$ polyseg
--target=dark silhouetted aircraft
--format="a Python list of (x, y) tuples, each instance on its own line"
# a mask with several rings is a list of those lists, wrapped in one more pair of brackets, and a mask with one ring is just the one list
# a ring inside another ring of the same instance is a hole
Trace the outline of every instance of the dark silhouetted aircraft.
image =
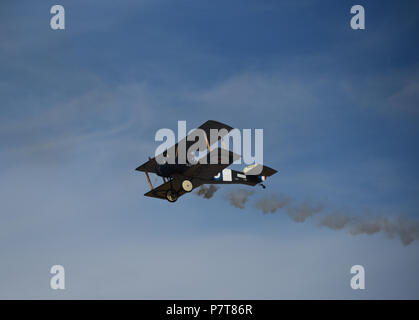
[[(253, 186), (260, 184), (264, 188), (263, 182), (270, 176), (276, 173), (277, 171), (269, 167), (256, 164), (246, 167), (242, 172), (226, 168), (241, 157), (225, 148), (216, 148), (210, 151), (210, 145), (207, 137), (210, 137), (210, 130), (215, 129), (221, 133), (218, 137), (217, 142), (230, 132), (233, 128), (217, 121), (209, 120), (173, 146), (168, 149), (174, 148), (175, 160), (171, 163), (159, 164), (156, 158), (149, 158), (149, 161), (136, 168), (136, 170), (145, 172), (151, 190), (143, 195), (161, 199), (166, 199), (170, 202), (174, 202), (181, 196), (204, 184), (241, 184)], [(190, 137), (196, 136), (195, 134), (197, 129), (201, 129), (200, 132), (204, 132), (204, 137), (208, 151), (208, 153), (193, 164), (186, 160), (184, 164), (178, 163), (178, 157), (179, 145), (184, 143), (186, 147), (184, 150), (188, 150), (197, 140), (190, 141)], [(163, 178), (163, 183), (154, 189), (148, 173), (154, 173)], [(170, 154), (167, 149), (162, 154), (166, 156)]]

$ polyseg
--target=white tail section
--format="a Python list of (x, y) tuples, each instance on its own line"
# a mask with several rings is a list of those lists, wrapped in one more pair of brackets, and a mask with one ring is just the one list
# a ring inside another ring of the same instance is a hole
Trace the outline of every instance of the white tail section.
[(263, 165), (257, 164), (253, 164), (248, 166), (243, 169), (243, 173), (247, 175), (257, 175), (261, 174), (261, 173), (263, 169)]

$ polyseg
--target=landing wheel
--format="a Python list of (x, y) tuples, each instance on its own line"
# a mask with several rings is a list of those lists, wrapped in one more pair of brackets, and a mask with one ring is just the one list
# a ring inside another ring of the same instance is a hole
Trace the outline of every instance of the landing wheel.
[(192, 191), (193, 187), (193, 185), (191, 181), (189, 180), (184, 180), (182, 183), (182, 187), (185, 192), (188, 192)]
[(175, 191), (171, 190), (168, 190), (166, 194), (166, 197), (169, 202), (174, 202), (176, 201), (178, 197)]

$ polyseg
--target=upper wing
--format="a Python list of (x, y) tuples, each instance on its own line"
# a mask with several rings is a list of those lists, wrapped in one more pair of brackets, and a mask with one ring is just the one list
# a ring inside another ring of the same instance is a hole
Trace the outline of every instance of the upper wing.
[[(210, 130), (213, 129), (222, 130), (220, 129), (225, 129), (227, 134), (233, 129), (232, 127), (217, 121), (209, 120), (203, 124), (198, 128), (204, 131), (208, 140), (210, 139)], [(151, 158), (150, 160), (135, 169), (138, 171), (155, 172), (155, 168), (156, 162), (155, 158)], [(178, 156), (176, 151), (180, 142), (182, 144), (185, 139), (186, 141), (186, 150), (188, 150), (190, 146), (196, 142), (196, 140), (192, 141), (187, 141), (187, 137), (192, 135), (196, 133), (196, 129), (187, 136), (173, 146), (168, 149), (174, 148), (176, 156), (176, 163)], [(222, 131), (217, 141), (226, 135)]]
[(140, 171), (147, 172), (156, 173), (156, 162), (155, 158), (150, 158), (149, 161), (146, 162), (140, 166), (135, 169), (135, 170)]
[[(219, 140), (231, 131), (234, 129), (230, 126), (217, 121), (211, 120), (209, 120), (203, 124), (198, 128), (196, 129), (200, 129), (204, 131), (208, 140), (210, 139), (210, 130), (213, 129), (220, 130), (224, 129), (226, 130), (226, 134), (222, 134), (219, 136), (217, 141)], [(186, 140), (186, 150), (188, 150), (191, 145), (195, 143), (195, 141), (190, 141)], [(188, 136), (192, 135), (197, 131), (195, 130), (194, 130), (182, 140), (187, 139)], [(177, 148), (178, 144), (177, 144), (173, 147)]]
[[(188, 169), (183, 175), (187, 177), (195, 177), (199, 179), (204, 179), (204, 180), (212, 178), (215, 176), (225, 168), (232, 164), (236, 160), (241, 159), (239, 155), (231, 151), (219, 148), (216, 148), (199, 160), (197, 164)], [(204, 163), (203, 158), (205, 158), (205, 162)]]

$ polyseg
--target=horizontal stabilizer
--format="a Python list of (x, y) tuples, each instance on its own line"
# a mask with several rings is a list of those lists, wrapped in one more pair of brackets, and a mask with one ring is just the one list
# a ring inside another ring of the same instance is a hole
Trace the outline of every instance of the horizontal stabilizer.
[(267, 176), (267, 177), (271, 176), (277, 172), (278, 171), (269, 167), (258, 164), (254, 164), (245, 168), (243, 171), (246, 175), (256, 175)]

